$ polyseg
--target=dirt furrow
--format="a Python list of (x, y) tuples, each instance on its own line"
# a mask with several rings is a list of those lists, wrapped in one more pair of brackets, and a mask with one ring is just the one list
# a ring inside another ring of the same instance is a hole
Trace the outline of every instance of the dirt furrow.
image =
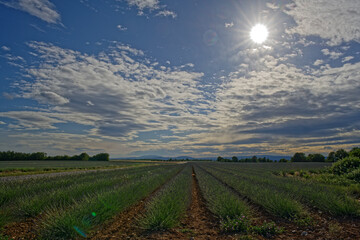
[(314, 209), (308, 209), (314, 224), (303, 226), (282, 218), (276, 217), (270, 214), (261, 206), (255, 203), (250, 199), (240, 194), (233, 188), (214, 175), (203, 168), (199, 167), (200, 168), (212, 176), (248, 203), (254, 211), (253, 212), (256, 224), (260, 224), (266, 221), (272, 221), (276, 223), (278, 227), (282, 227), (286, 230), (281, 234), (277, 235), (274, 239), (279, 239), (286, 240), (284, 239), (319, 240), (330, 240), (334, 239), (339, 240), (341, 239), (346, 240), (360, 239), (360, 223), (359, 219), (343, 218), (334, 218)]
[(221, 234), (218, 225), (218, 221), (216, 217), (207, 209), (205, 200), (202, 195), (200, 189), (196, 176), (196, 174), (193, 167), (192, 178), (192, 188), (191, 205), (187, 211), (186, 216), (181, 222), (179, 227), (166, 231), (162, 232), (158, 232), (148, 235), (146, 239), (159, 239), (163, 240), (168, 239), (194, 239), (198, 240), (217, 239), (235, 239), (229, 235), (225, 235)]
[(146, 203), (170, 181), (178, 175), (183, 169), (183, 168), (172, 177), (165, 182), (146, 197), (134, 205), (130, 207), (116, 216), (107, 223), (103, 225), (94, 232), (88, 239), (122, 239), (145, 239), (143, 228), (142, 230), (138, 224), (139, 219), (145, 211)]

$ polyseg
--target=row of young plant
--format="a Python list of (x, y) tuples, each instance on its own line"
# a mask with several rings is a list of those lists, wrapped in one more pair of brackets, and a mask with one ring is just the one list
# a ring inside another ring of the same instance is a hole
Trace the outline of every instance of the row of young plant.
[(240, 177), (225, 171), (212, 167), (212, 165), (203, 165), (202, 167), (210, 174), (216, 178), (223, 182), (232, 188), (241, 195), (246, 197), (256, 204), (263, 207), (266, 211), (273, 215), (288, 219), (295, 221), (299, 221), (304, 222), (308, 221), (309, 215), (303, 206), (289, 195), (283, 192), (278, 192), (274, 189), (263, 184), (257, 183), (245, 178), (240, 178)]
[(261, 225), (255, 225), (252, 219), (253, 212), (251, 208), (244, 199), (242, 199), (235, 193), (218, 180), (206, 172), (200, 167), (196, 167), (196, 175), (202, 193), (206, 201), (208, 209), (216, 216), (220, 219), (220, 229), (225, 232), (231, 232), (254, 233), (268, 237), (282, 232), (283, 230), (275, 225), (273, 222), (264, 223)]
[[(38, 192), (32, 192), (31, 195), (27, 194), (21, 194), (21, 187), (16, 189), (19, 196), (12, 198), (10, 202), (4, 206), (4, 210), (0, 211), (0, 216), (3, 224), (28, 217), (35, 217), (49, 207), (55, 208), (60, 206), (65, 207), (72, 204), (72, 203), (92, 194), (100, 192), (105, 192), (138, 178), (147, 173), (151, 168), (140, 169), (136, 170), (132, 169), (127, 172), (123, 171), (119, 171), (109, 172), (97, 177), (93, 174), (90, 176), (83, 176), (82, 180), (72, 181), (69, 180), (70, 176), (60, 180), (59, 182), (67, 184), (61, 185), (57, 182), (54, 182), (54, 188), (50, 188), (44, 189)], [(46, 184), (48, 188), (50, 186)]]
[(179, 224), (181, 218), (185, 215), (186, 211), (190, 204), (191, 198), (192, 179), (191, 176), (192, 168), (188, 163), (181, 172), (161, 189), (149, 202), (146, 207), (146, 211), (140, 222), (143, 228), (150, 230), (162, 230), (171, 228)]
[(243, 171), (240, 169), (221, 166), (221, 170), (225, 171), (229, 174), (234, 175), (241, 179), (242, 181), (246, 180), (274, 190), (279, 193), (284, 193), (288, 195), (292, 198), (307, 205), (308, 206), (315, 207), (321, 210), (336, 216), (360, 216), (360, 204), (355, 199), (348, 195), (344, 189), (337, 186), (332, 186), (319, 183), (299, 181), (298, 179), (288, 179), (269, 174), (267, 172), (257, 173), (247, 171)]
[(13, 202), (20, 198), (30, 198), (36, 195), (48, 194), (52, 192), (81, 184), (84, 184), (102, 180), (106, 181), (110, 179), (114, 179), (119, 178), (126, 177), (132, 174), (136, 174), (150, 170), (156, 168), (155, 166), (149, 166), (147, 167), (142, 167), (137, 169), (133, 168), (107, 171), (101, 171), (89, 172), (75, 175), (77, 177), (71, 176), (59, 176), (49, 177), (33, 178), (22, 180), (4, 182), (6, 181), (0, 181), (0, 206)]
[[(55, 179), (51, 178), (47, 179), (53, 184), (46, 184), (47, 178), (28, 181), (25, 181), (24, 187), (31, 187), (30, 183), (34, 183), (36, 189), (45, 184), (46, 189), (35, 194), (26, 195), (16, 194), (17, 198), (9, 200), (3, 209), (5, 209), (0, 216), (4, 224), (14, 220), (15, 217), (25, 217), (24, 212), (30, 212), (32, 217), (41, 214), (41, 226), (39, 230), (41, 234), (40, 238), (47, 239), (73, 239), (80, 235), (84, 236), (95, 226), (101, 223), (115, 214), (144, 197), (167, 180), (182, 168), (182, 166), (156, 166), (133, 169), (121, 170), (84, 174), (80, 176), (74, 181), (74, 176), (68, 176), (60, 177)], [(66, 185), (59, 185), (59, 182)]]

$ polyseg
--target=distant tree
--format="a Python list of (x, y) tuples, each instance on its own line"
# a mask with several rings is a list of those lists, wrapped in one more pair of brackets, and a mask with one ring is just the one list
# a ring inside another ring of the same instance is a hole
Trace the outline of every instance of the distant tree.
[(257, 162), (258, 160), (256, 156), (254, 156), (251, 158), (251, 162)]
[(358, 147), (354, 147), (349, 153), (350, 156), (356, 157), (360, 158), (360, 148)]
[(218, 156), (217, 161), (221, 162), (224, 161), (224, 160), (225, 159), (220, 156)]
[(235, 156), (233, 156), (232, 159), (233, 162), (238, 162), (238, 158)]
[(281, 158), (279, 161), (279, 162), (284, 163), (288, 162), (288, 160), (284, 158)]
[(309, 154), (307, 158), (307, 161), (310, 162), (323, 162), (325, 161), (325, 157), (321, 154), (316, 153), (314, 154)]
[(79, 155), (79, 159), (82, 161), (88, 161), (90, 157), (87, 153), (82, 153)]
[(109, 161), (109, 154), (107, 153), (101, 153), (97, 154), (91, 157), (90, 160), (95, 161)]
[(297, 152), (297, 154), (296, 152), (292, 158), (291, 157), (291, 162), (306, 162), (307, 159), (306, 158), (305, 154), (301, 152)]
[(336, 151), (335, 154), (335, 161), (338, 161), (344, 158), (349, 156), (349, 155), (346, 150), (342, 149), (340, 149)]
[(335, 152), (333, 151), (329, 153), (327, 158), (326, 161), (329, 162), (335, 162), (336, 158), (335, 156)]

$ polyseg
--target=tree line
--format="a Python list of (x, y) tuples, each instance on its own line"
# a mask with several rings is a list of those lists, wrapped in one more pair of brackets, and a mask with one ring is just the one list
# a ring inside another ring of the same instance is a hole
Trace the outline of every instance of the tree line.
[(222, 162), (274, 162), (268, 158), (264, 157), (263, 158), (255, 156), (254, 156), (250, 158), (244, 158), (238, 159), (238, 157), (234, 156), (230, 159), (224, 158), (220, 156), (217, 159), (217, 161)]
[[(360, 148), (358, 147), (353, 147), (348, 153), (346, 150), (342, 149), (338, 149), (337, 151), (331, 151), (326, 158), (323, 154), (315, 153), (306, 155), (305, 153), (299, 152), (295, 153), (291, 158), (291, 160), (288, 160), (284, 158), (280, 159), (279, 162), (336, 162), (340, 160), (349, 156), (352, 156), (360, 158)], [(254, 156), (250, 158), (243, 158), (239, 159), (235, 156), (234, 156), (230, 159), (219, 156), (216, 161), (223, 162), (275, 162), (265, 157), (261, 158)]]
[(358, 147), (353, 147), (348, 153), (347, 151), (343, 149), (339, 149), (335, 151), (330, 152), (326, 158), (325, 157), (324, 155), (318, 153), (305, 155), (305, 153), (299, 152), (295, 153), (293, 157), (291, 158), (291, 162), (336, 162), (340, 160), (349, 156), (358, 157), (360, 158), (360, 148)]
[(10, 151), (4, 151), (0, 152), (0, 161), (18, 161), (23, 160), (21, 161), (38, 160), (62, 160), (83, 161), (109, 161), (109, 154), (107, 153), (101, 153), (91, 156), (86, 153), (85, 152), (78, 155), (69, 156), (67, 155), (47, 156), (47, 153), (44, 152), (26, 153)]

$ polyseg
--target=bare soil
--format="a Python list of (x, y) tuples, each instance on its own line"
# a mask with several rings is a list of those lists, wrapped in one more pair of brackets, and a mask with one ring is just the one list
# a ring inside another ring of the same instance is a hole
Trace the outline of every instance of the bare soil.
[[(253, 210), (254, 224), (259, 225), (265, 222), (275, 222), (277, 226), (282, 227), (284, 232), (273, 237), (273, 239), (279, 239), (283, 240), (287, 239), (316, 240), (360, 240), (360, 219), (350, 218), (335, 218), (315, 209), (307, 209), (313, 220), (313, 224), (309, 226), (302, 226), (288, 220), (273, 216), (266, 211), (263, 207), (253, 202), (248, 198), (240, 194), (233, 188), (220, 180), (209, 172), (202, 168), (202, 169), (215, 178), (225, 186), (247, 202)], [(265, 239), (261, 236), (252, 236), (256, 239)]]
[[(146, 232), (138, 224), (140, 218), (145, 211), (146, 204), (166, 183), (159, 187), (148, 196), (112, 219), (107, 223), (98, 228), (88, 239), (152, 239), (156, 240), (179, 239), (207, 240), (230, 239), (258, 239), (263, 240), (267, 238), (257, 235), (227, 234), (221, 232), (219, 228), (219, 220), (207, 209), (206, 204), (198, 184), (195, 171), (193, 169), (192, 178), (192, 195), (191, 204), (179, 226), (170, 230), (158, 232)], [(350, 218), (337, 218), (330, 216), (315, 209), (307, 209), (313, 218), (314, 224), (310, 226), (300, 226), (293, 222), (273, 216), (267, 212), (263, 208), (244, 196), (242, 196), (234, 189), (218, 179), (222, 184), (235, 193), (249, 204), (253, 210), (253, 224), (260, 225), (265, 222), (275, 222), (277, 226), (284, 228), (284, 232), (271, 238), (283, 240), (293, 239), (316, 240), (338, 240), (342, 239), (351, 240), (360, 240), (360, 219)], [(12, 239), (36, 239), (36, 236), (41, 218), (33, 218), (17, 223), (10, 224), (4, 228), (3, 234), (8, 236)]]

